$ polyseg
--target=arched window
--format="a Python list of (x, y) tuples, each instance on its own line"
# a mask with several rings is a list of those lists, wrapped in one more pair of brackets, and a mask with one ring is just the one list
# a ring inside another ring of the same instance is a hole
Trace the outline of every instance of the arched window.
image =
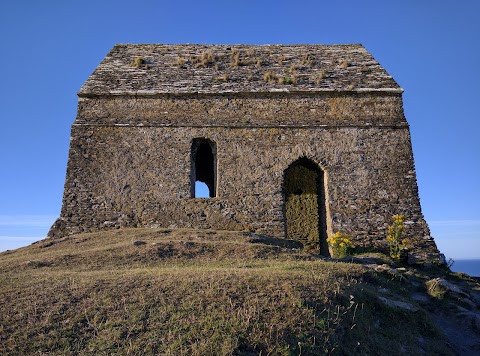
[(322, 255), (328, 256), (330, 255), (326, 239), (327, 235), (326, 228), (326, 209), (324, 179), (324, 173), (318, 165), (312, 161), (306, 158), (301, 158), (294, 162), (285, 170), (284, 175), (283, 191), (285, 195), (284, 207), (286, 226), (286, 238), (296, 240), (315, 248), (319, 248)]
[(195, 138), (192, 143), (191, 153), (192, 161), (191, 184), (191, 195), (196, 198), (207, 197), (216, 197), (216, 146), (214, 142), (205, 138)]

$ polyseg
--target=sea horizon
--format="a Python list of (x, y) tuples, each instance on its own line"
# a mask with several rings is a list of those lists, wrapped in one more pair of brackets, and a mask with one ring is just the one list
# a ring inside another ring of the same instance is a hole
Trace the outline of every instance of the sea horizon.
[(449, 268), (454, 272), (462, 272), (467, 274), (473, 277), (480, 277), (480, 259), (459, 259), (454, 261), (453, 265)]

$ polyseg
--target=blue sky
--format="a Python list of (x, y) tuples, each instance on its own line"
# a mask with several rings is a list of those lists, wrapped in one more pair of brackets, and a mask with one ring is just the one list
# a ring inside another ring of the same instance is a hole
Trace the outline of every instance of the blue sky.
[(455, 259), (480, 258), (480, 191), (478, 187), (480, 166), (480, 122), (478, 113), (480, 68), (480, 1), (452, 1), (436, 0), (372, 1), (344, 0), (339, 2), (327, 1), (258, 1), (246, 0), (239, 2), (205, 1), (74, 1), (64, 0), (30, 1), (1, 1), (0, 8), (0, 163), (0, 251), (28, 244), (45, 236), (50, 225), (59, 214), (67, 161), (70, 127), (76, 115), (77, 93), (83, 83), (115, 43), (244, 43), (248, 44), (297, 43), (362, 43), (405, 90), (404, 96), (405, 114), (410, 124), (420, 196), (424, 215), (442, 252)]

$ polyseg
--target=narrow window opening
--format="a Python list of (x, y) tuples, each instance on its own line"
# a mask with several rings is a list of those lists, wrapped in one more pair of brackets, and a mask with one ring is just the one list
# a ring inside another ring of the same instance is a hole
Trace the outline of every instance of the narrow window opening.
[(208, 186), (204, 183), (199, 181), (196, 181), (195, 184), (195, 198), (208, 198), (210, 195)]
[(192, 146), (192, 197), (199, 198), (212, 197), (216, 197), (216, 147), (214, 142), (204, 138), (194, 139)]

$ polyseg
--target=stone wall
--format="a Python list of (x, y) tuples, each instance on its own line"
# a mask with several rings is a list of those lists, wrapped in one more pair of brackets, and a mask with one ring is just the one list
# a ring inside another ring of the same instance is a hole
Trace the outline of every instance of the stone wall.
[(181, 95), (138, 95), (134, 96), (114, 95), (82, 96), (79, 101), (77, 118), (75, 124), (99, 125), (186, 126), (239, 126), (243, 127), (282, 126), (316, 126), (320, 125), (341, 126), (376, 125), (407, 125), (403, 112), (402, 97), (400, 93), (386, 93), (382, 92), (366, 93), (349, 92), (299, 93), (273, 92), (274, 93), (222, 94), (209, 95), (205, 94)]
[[(49, 236), (60, 236), (72, 233), (125, 226), (193, 227), (252, 231), (278, 237), (285, 237), (284, 172), (294, 162), (303, 156), (314, 162), (324, 171), (327, 231), (329, 235), (337, 231), (351, 234), (358, 247), (385, 247), (386, 230), (392, 214), (404, 214), (407, 220), (407, 235), (414, 240), (419, 258), (429, 258), (438, 252), (421, 213), (408, 126), (403, 115), (400, 95), (358, 95), (361, 106), (350, 97), (340, 95), (308, 96), (282, 96), (252, 98), (220, 96), (216, 97), (169, 98), (83, 97), (79, 104), (79, 115), (72, 129), (68, 168), (61, 216), (51, 229)], [(217, 198), (191, 198), (191, 148), (194, 138), (207, 138), (215, 143), (217, 155)]]

